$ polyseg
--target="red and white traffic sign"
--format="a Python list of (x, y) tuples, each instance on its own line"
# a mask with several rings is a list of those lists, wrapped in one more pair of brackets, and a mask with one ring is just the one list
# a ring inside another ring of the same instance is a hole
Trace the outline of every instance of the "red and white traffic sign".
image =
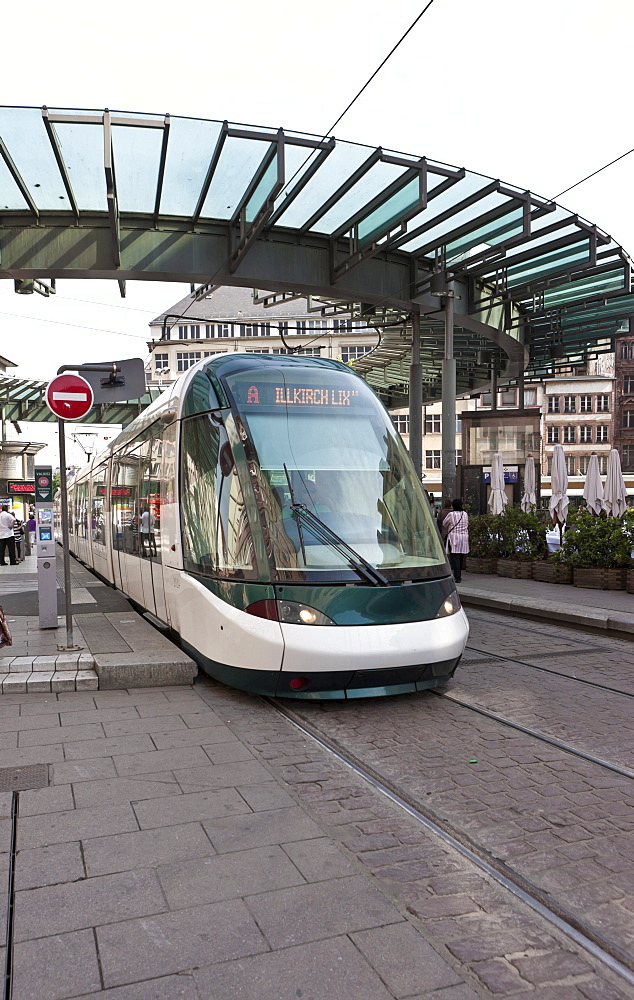
[(53, 379), (48, 385), (45, 398), (48, 406), (57, 417), (68, 420), (81, 420), (89, 411), (93, 404), (93, 392), (91, 386), (83, 377), (73, 374), (62, 374)]

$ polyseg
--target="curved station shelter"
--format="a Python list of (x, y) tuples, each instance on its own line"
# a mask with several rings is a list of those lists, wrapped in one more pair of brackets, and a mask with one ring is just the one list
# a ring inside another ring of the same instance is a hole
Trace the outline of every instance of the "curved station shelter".
[[(328, 316), (344, 310), (377, 327), (382, 336), (379, 346), (354, 365), (389, 407), (410, 405), (412, 458), (421, 471), (421, 403), (443, 399), (443, 488), (449, 496), (455, 491), (455, 398), (503, 382), (552, 373), (614, 349), (614, 337), (634, 313), (630, 259), (607, 233), (555, 203), (507, 183), (421, 156), (278, 129), (233, 125), (223, 121), (107, 111), (6, 107), (0, 109), (0, 277), (15, 280), (17, 291), (49, 291), (51, 279), (116, 278), (124, 295), (126, 280), (198, 282), (200, 297), (222, 284), (268, 290), (270, 301), (312, 295), (315, 311)], [(521, 407), (509, 433), (526, 440)], [(477, 456), (465, 454), (467, 466)]]

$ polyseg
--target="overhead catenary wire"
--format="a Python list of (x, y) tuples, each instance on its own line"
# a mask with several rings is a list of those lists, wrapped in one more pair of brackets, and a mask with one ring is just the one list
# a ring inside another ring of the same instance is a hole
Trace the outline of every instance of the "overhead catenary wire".
[(579, 186), (586, 181), (597, 175), (609, 167), (628, 156), (634, 152), (634, 148), (617, 157), (604, 165), (558, 193), (558, 194), (552, 197), (551, 201), (555, 201), (563, 195)]
[[(422, 18), (435, 0), (428, 0), (425, 6), (372, 73), (363, 85), (322, 137), (321, 142), (326, 140), (371, 83)], [(307, 158), (302, 163), (291, 177), (284, 185), (278, 196), (278, 199), (294, 180), (298, 173), (302, 171), (317, 150), (313, 149)], [(197, 299), (192, 300), (174, 322), (170, 325), (170, 329), (179, 323), (187, 314)], [(229, 261), (229, 255), (205, 284), (213, 284), (216, 277)]]

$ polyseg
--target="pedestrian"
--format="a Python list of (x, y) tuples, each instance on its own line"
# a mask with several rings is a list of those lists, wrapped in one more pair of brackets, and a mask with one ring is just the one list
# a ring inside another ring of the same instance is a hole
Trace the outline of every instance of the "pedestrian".
[(438, 509), (435, 515), (438, 529), (444, 540), (443, 527), (444, 518), (452, 511), (452, 502), (449, 500), (445, 500), (441, 508)]
[(29, 539), (30, 545), (34, 545), (36, 541), (36, 522), (34, 517), (30, 515), (27, 525), (27, 530), (29, 535)]
[(22, 562), (22, 541), (24, 537), (24, 522), (16, 517), (14, 525), (14, 532), (16, 555), (17, 562)]
[(5, 552), (8, 547), (10, 564), (16, 566), (15, 540), (14, 531), (15, 517), (10, 513), (7, 505), (3, 505), (0, 514), (0, 565), (6, 565), (5, 558)]
[(147, 545), (148, 555), (157, 555), (157, 551), (155, 539), (155, 515), (146, 507), (142, 512), (140, 525), (141, 539), (141, 554), (145, 557)]
[(461, 498), (455, 498), (451, 504), (451, 509), (444, 518), (442, 524), (442, 536), (445, 541), (445, 547), (456, 583), (461, 581), (462, 568), (464, 556), (469, 550), (468, 514), (463, 510), (463, 504)]

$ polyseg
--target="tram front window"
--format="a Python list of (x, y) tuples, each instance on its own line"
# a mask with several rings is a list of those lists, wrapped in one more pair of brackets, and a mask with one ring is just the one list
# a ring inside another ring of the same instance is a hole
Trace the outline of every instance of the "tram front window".
[(445, 555), (427, 503), (400, 438), (383, 408), (366, 384), (350, 374), (327, 368), (293, 370), (289, 367), (231, 375), (227, 380), (257, 455), (273, 555), (279, 574), (299, 572), (311, 579), (359, 579), (341, 547), (312, 531), (309, 520), (297, 516), (297, 506), (302, 504), (358, 554), (391, 579), (421, 579), (445, 574)]

